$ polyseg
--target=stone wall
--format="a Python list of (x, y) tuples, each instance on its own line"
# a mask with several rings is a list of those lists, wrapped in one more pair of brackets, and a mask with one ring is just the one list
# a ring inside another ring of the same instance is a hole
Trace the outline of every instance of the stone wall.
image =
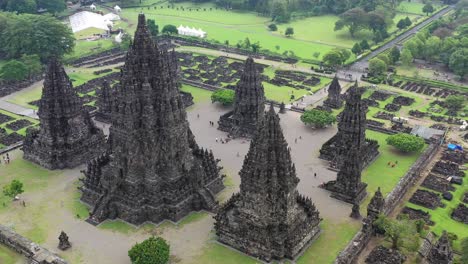
[[(408, 171), (400, 180), (396, 186), (387, 196), (385, 200), (385, 205), (383, 210), (385, 215), (390, 214), (395, 208), (409, 189), (419, 178), (424, 168), (437, 152), (442, 143), (443, 142), (432, 142), (429, 146)], [(364, 229), (366, 228), (361, 228), (361, 229), (348, 244), (344, 250), (340, 252), (334, 263), (337, 264), (349, 264), (356, 263), (357, 258), (368, 243), (372, 237), (372, 228)]]
[(0, 243), (24, 256), (28, 259), (29, 263), (34, 264), (67, 264), (67, 262), (54, 253), (46, 249), (26, 238), (18, 234), (11, 229), (5, 226), (0, 225)]
[(37, 75), (30, 78), (26, 80), (18, 81), (0, 81), (0, 97), (6, 96), (13, 93), (23, 89), (29, 86), (35, 82), (39, 81), (43, 79), (43, 74), (41, 73)]

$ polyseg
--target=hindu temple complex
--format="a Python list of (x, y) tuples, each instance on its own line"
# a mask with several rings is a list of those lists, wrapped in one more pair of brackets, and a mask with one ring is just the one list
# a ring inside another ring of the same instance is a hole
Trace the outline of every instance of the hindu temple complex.
[(427, 257), (427, 263), (430, 264), (449, 264), (453, 263), (453, 253), (448, 236), (446, 231), (443, 231), (442, 235), (441, 236), (431, 249)]
[(220, 130), (227, 132), (233, 137), (253, 137), (256, 131), (256, 126), (263, 119), (265, 101), (264, 90), (259, 72), (257, 71), (254, 60), (250, 57), (246, 61), (242, 75), (236, 87), (235, 93), (234, 110), (222, 115), (218, 123)]
[(38, 115), (40, 120), (40, 128), (28, 128), (26, 138), (23, 146), (24, 158), (40, 165), (48, 169), (57, 169), (72, 168), (85, 163), (91, 158), (98, 156), (103, 150), (105, 139), (103, 132), (94, 125), (88, 113), (83, 109), (82, 102), (80, 98), (74, 89), (69, 78), (60, 62), (53, 58), (49, 62), (39, 105)]
[(216, 216), (215, 230), (219, 241), (250, 255), (267, 261), (286, 258), (292, 259), (320, 233), (319, 224), (321, 220), (318, 211), (310, 198), (300, 195), (296, 189), (299, 180), (296, 175), (295, 167), (291, 159), (290, 151), (281, 129), (278, 116), (272, 106), (260, 124), (256, 134), (252, 141), (241, 170), (239, 174), (241, 178), (240, 192), (233, 195), (220, 209)]
[(343, 103), (343, 101), (341, 93), (342, 89), (337, 76), (335, 76), (332, 81), (328, 88), (328, 98), (324, 101), (324, 105), (334, 109), (338, 109), (342, 107)]
[(362, 101), (361, 96), (364, 89), (358, 87), (357, 81), (354, 86), (349, 89), (346, 96), (346, 102), (345, 107), (339, 118), (338, 125), (338, 131), (336, 135), (326, 142), (325, 142), (320, 150), (320, 158), (330, 161), (332, 166), (338, 169), (342, 168), (345, 161), (344, 154), (353, 149), (359, 149), (358, 157), (362, 160), (361, 170), (371, 163), (379, 154), (377, 141), (368, 139), (365, 138), (366, 124), (366, 116), (367, 108), (366, 104)]
[(108, 81), (106, 79), (102, 84), (101, 88), (98, 91), (98, 95), (96, 103), (96, 105), (98, 109), (95, 116), (96, 120), (104, 122), (109, 122), (110, 120), (111, 108), (112, 94), (112, 90), (113, 91)]
[(119, 89), (115, 91), (115, 102), (112, 106), (108, 152), (88, 164), (82, 189), (82, 201), (94, 206), (88, 221), (95, 224), (109, 218), (118, 218), (137, 225), (147, 221), (158, 223), (166, 219), (177, 221), (194, 210), (212, 210), (218, 206), (214, 195), (224, 188), (217, 162), (212, 153), (199, 147), (190, 129), (185, 108), (178, 89), (177, 78), (174, 74), (171, 56), (165, 51), (161, 51), (157, 44), (153, 41), (147, 28), (144, 15), (140, 14), (133, 42), (126, 56), (125, 63), (121, 73)]

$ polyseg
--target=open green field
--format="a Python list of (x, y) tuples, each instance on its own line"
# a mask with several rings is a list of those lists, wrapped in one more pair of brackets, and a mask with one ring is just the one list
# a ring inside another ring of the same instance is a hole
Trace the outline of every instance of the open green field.
[[(425, 14), (422, 10), (425, 4), (421, 3), (423, 2), (418, 2), (414, 0), (412, 1), (402, 1), (398, 7), (397, 10), (400, 12), (415, 14), (420, 15), (425, 15)], [(441, 8), (442, 6), (436, 3), (432, 3), (432, 6), (433, 4), (435, 10), (437, 10)]]
[(2, 245), (0, 245), (0, 263), (5, 264), (16, 264), (21, 263), (21, 262), (23, 259), (19, 254)]

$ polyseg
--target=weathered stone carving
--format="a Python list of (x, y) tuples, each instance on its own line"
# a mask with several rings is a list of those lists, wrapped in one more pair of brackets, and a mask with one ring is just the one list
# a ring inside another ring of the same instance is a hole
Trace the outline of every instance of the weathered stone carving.
[(222, 115), (218, 123), (219, 125), (218, 129), (229, 133), (233, 137), (253, 137), (256, 131), (257, 124), (260, 123), (264, 115), (264, 109), (265, 99), (263, 86), (261, 82), (261, 76), (257, 70), (253, 59), (250, 56), (245, 63), (244, 69), (235, 91), (234, 110)]
[(389, 249), (381, 245), (373, 249), (366, 259), (364, 263), (373, 264), (401, 264), (405, 262), (406, 258), (400, 251), (392, 249)]
[(332, 167), (341, 168), (344, 161), (343, 157), (350, 149), (354, 148), (361, 149), (357, 156), (361, 158), (363, 167), (365, 167), (375, 159), (378, 155), (378, 143), (374, 140), (365, 139), (366, 121), (366, 114), (367, 108), (361, 99), (361, 93), (362, 89), (358, 88), (357, 83), (348, 91), (345, 107), (339, 119), (338, 126), (338, 130), (337, 134), (325, 143), (320, 150), (320, 158), (331, 161)]
[(427, 257), (427, 262), (430, 264), (451, 264), (453, 261), (453, 254), (448, 237), (446, 231), (443, 231), (442, 235), (441, 236), (437, 242), (432, 248), (429, 253)]
[(126, 60), (121, 74), (119, 88), (115, 92), (115, 101), (112, 105), (108, 152), (88, 163), (82, 188), (82, 200), (94, 207), (87, 222), (96, 224), (106, 219), (118, 218), (137, 225), (147, 221), (158, 223), (166, 219), (177, 221), (194, 210), (212, 210), (218, 207), (214, 195), (224, 188), (217, 163), (211, 151), (202, 149), (198, 146), (190, 129), (185, 110), (178, 87), (171, 57), (166, 51), (162, 51), (153, 41), (147, 28), (144, 15), (140, 13), (134, 40), (126, 56)]
[(112, 94), (113, 90), (107, 80), (104, 80), (101, 87), (97, 92), (98, 96), (97, 98), (96, 105), (98, 108), (95, 117), (96, 120), (104, 122), (109, 122), (111, 118), (111, 103), (113, 96)]
[(61, 250), (66, 250), (70, 248), (71, 248), (71, 243), (69, 242), (69, 238), (67, 234), (63, 231), (61, 231), (61, 233), (58, 239), (59, 239), (59, 243), (58, 248)]
[(324, 101), (323, 105), (331, 108), (338, 109), (342, 107), (343, 103), (341, 92), (341, 86), (337, 77), (338, 76), (335, 76), (328, 88), (328, 98)]
[(51, 59), (48, 65), (47, 73), (45, 78), (42, 96), (39, 103), (39, 108), (38, 115), (40, 119), (40, 129), (29, 128), (24, 143), (23, 150), (25, 159), (31, 161), (49, 169), (57, 169), (72, 168), (84, 163), (102, 153), (105, 142), (105, 138), (103, 132), (95, 126), (88, 114), (83, 108), (81, 100), (73, 88), (71, 82), (61, 64), (55, 59)]
[(235, 194), (221, 207), (216, 216), (215, 230), (219, 241), (240, 250), (245, 253), (266, 261), (285, 258), (293, 259), (320, 231), (319, 224), (321, 220), (319, 213), (310, 199), (299, 194), (296, 188), (299, 181), (296, 175), (295, 167), (292, 162), (290, 152), (279, 123), (279, 118), (272, 106), (260, 124), (245, 159), (240, 174), (241, 179), (240, 192)]

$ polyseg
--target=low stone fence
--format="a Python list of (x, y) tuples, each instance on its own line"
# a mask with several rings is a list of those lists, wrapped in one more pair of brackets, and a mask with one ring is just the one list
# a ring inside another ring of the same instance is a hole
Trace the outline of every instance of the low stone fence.
[(367, 124), (367, 128), (371, 130), (387, 134), (391, 135), (396, 134), (399, 132), (391, 129), (390, 129), (382, 127), (380, 127), (373, 125)]
[[(385, 200), (385, 205), (383, 211), (384, 215), (389, 215), (396, 207), (407, 192), (419, 178), (428, 161), (432, 159), (441, 145), (443, 141), (431, 143), (425, 151), (411, 167), (408, 171), (400, 180), (396, 186), (387, 196)], [(361, 229), (348, 244), (344, 250), (340, 252), (334, 263), (337, 264), (349, 264), (356, 263), (357, 258), (368, 243), (372, 237), (372, 228), (365, 229), (361, 227)]]
[(0, 81), (0, 97), (6, 96), (13, 93), (21, 90), (29, 86), (35, 82), (39, 81), (43, 79), (43, 74), (41, 73), (39, 74), (34, 76), (26, 80), (20, 81), (9, 81), (11, 82), (4, 81)]
[(0, 243), (24, 256), (28, 259), (28, 263), (35, 264), (67, 264), (67, 262), (54, 253), (46, 249), (26, 238), (18, 234), (11, 229), (5, 226), (0, 225)]

